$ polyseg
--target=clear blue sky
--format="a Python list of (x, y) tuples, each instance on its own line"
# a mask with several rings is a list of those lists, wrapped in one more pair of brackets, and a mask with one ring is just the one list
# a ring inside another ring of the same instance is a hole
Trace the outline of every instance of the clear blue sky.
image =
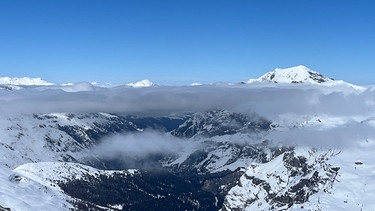
[(250, 0), (242, 1), (230, 0), (226, 1), (216, 0), (162, 0), (156, 1), (130, 0), (0, 0), (0, 76), (21, 77), (40, 77), (48, 81), (59, 83), (64, 82), (95, 81), (122, 84), (147, 78), (156, 83), (163, 84), (189, 84), (193, 82), (237, 82), (258, 77), (266, 72), (278, 67), (284, 68), (302, 64), (327, 76), (359, 84), (375, 84), (375, 0)]

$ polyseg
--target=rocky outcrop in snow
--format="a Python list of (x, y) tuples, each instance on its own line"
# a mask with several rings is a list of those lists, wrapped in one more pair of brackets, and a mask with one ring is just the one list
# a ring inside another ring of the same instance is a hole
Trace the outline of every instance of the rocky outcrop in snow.
[(236, 113), (223, 110), (213, 110), (208, 112), (196, 113), (186, 120), (186, 121), (171, 133), (175, 136), (182, 137), (189, 137), (198, 136), (209, 137), (230, 134), (242, 133), (255, 132), (269, 129), (271, 122), (265, 119), (254, 114), (253, 116)]
[(224, 206), (224, 210), (234, 210), (238, 209), (247, 210), (278, 210), (299, 209), (309, 206), (314, 210), (319, 210), (319, 203), (309, 201), (310, 196), (319, 192), (329, 192), (332, 188), (334, 182), (340, 168), (333, 166), (327, 162), (335, 153), (331, 151), (328, 152), (313, 150), (304, 151), (300, 149), (288, 148), (283, 147), (278, 150), (283, 154), (276, 153), (272, 155), (270, 160), (264, 163), (259, 164), (253, 163), (241, 178), (238, 185), (231, 189), (225, 199)]

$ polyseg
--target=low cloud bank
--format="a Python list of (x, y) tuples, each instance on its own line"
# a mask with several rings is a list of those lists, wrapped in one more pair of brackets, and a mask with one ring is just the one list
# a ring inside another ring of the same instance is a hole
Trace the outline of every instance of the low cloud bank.
[(375, 139), (375, 132), (374, 127), (365, 123), (356, 122), (352, 122), (347, 124), (332, 128), (326, 129), (321, 129), (313, 127), (309, 128), (298, 128), (292, 129), (285, 131), (275, 131), (267, 135), (266, 138), (271, 140), (275, 142), (275, 143), (279, 142), (285, 145), (294, 145), (311, 147), (320, 148), (348, 148), (357, 146), (358, 142), (364, 141), (367, 139)]
[[(311, 116), (346, 117), (352, 120), (326, 128), (317, 126), (302, 126), (295, 129), (289, 128), (284, 131), (276, 130), (259, 136), (259, 141), (270, 140), (288, 145), (305, 145), (311, 147), (352, 147), (358, 140), (375, 139), (374, 120), (366, 122), (360, 120), (375, 118), (375, 88), (360, 92), (358, 90), (346, 91), (317, 87), (296, 85), (276, 87), (254, 87), (249, 85), (237, 86), (208, 86), (131, 88), (127, 87), (107, 88), (97, 88), (85, 83), (73, 87), (68, 92), (58, 89), (24, 89), (16, 91), (0, 90), (0, 111), (5, 119), (8, 114), (31, 113), (53, 113), (57, 112), (76, 113), (92, 113), (101, 112), (127, 115), (131, 114), (151, 116), (170, 115), (176, 115), (188, 112), (200, 112), (215, 109), (224, 109), (236, 112), (251, 114), (255, 113), (272, 121), (280, 120), (284, 114), (289, 114), (293, 122), (292, 117)], [(204, 148), (201, 141), (185, 140), (154, 131), (145, 131), (144, 132), (116, 135), (104, 138), (100, 144), (91, 150), (92, 152), (102, 158), (109, 160), (119, 158), (129, 162), (129, 166), (137, 166), (139, 160), (145, 160), (154, 155), (171, 155), (199, 147)], [(258, 137), (236, 140), (235, 136), (231, 136), (233, 143), (254, 143)], [(303, 121), (302, 118), (295, 121)]]
[(137, 89), (122, 87), (117, 88), (87, 89), (83, 92), (67, 92), (57, 89), (38, 90), (34, 89), (25, 89), (17, 91), (10, 91), (0, 90), (0, 112), (9, 113), (19, 112), (24, 113), (39, 113), (62, 112), (80, 113), (85, 112), (102, 112), (122, 114), (162, 115), (183, 112), (205, 111), (213, 109), (226, 109), (239, 112), (255, 112), (266, 117), (272, 118), (283, 113), (309, 114), (316, 113), (323, 113), (331, 115), (358, 115), (367, 114), (374, 111), (375, 97), (375, 90), (368, 90), (361, 93), (334, 91), (327, 92), (327, 88), (307, 87), (283, 87), (279, 88), (271, 87), (252, 87), (246, 86), (207, 86), (185, 87), (157, 87)]
[[(215, 109), (226, 109), (232, 111), (250, 114), (255, 113), (272, 121), (277, 120), (282, 114), (305, 115), (322, 115), (336, 117), (351, 117), (370, 118), (375, 116), (375, 89), (369, 89), (365, 91), (349, 90), (344, 91), (326, 87), (293, 85), (289, 86), (251, 86), (247, 85), (241, 86), (219, 86), (155, 87), (135, 89), (127, 87), (85, 89), (89, 86), (82, 84), (85, 91), (75, 92), (66, 92), (60, 89), (26, 89), (15, 91), (0, 90), (0, 111), (3, 115), (14, 113), (45, 113), (58, 112), (79, 113), (102, 112), (118, 114), (133, 114), (153, 116), (205, 111)], [(326, 131), (322, 130), (306, 129), (291, 130), (286, 133), (275, 133), (274, 136), (286, 141), (290, 140), (311, 143), (319, 143), (318, 145), (335, 142), (355, 139), (362, 135), (366, 136), (374, 136), (372, 126), (354, 122), (350, 127), (344, 125)], [(125, 148), (115, 150), (127, 150), (138, 144), (133, 150), (128, 150), (128, 154), (139, 149), (153, 153), (168, 146), (168, 149), (175, 150), (177, 141), (166, 139), (157, 134), (150, 135), (147, 133), (137, 138), (130, 136), (125, 138), (132, 140), (125, 143)], [(114, 144), (121, 141), (119, 137), (114, 137)], [(131, 141), (142, 138), (142, 142)]]

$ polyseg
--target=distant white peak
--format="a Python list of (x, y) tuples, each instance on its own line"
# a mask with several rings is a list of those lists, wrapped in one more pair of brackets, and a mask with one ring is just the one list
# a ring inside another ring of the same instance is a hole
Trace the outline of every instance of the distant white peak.
[(146, 87), (150, 87), (155, 85), (150, 81), (147, 79), (146, 79), (144, 80), (138, 81), (140, 82), (125, 84), (128, 86), (136, 88)]
[(305, 84), (320, 85), (327, 87), (333, 87), (345, 90), (349, 88), (351, 90), (363, 91), (367, 89), (366, 88), (352, 84), (346, 82), (341, 80), (335, 80), (331, 78), (326, 77), (321, 74), (310, 69), (302, 65), (298, 66), (284, 69), (277, 68), (273, 71), (267, 73), (260, 77), (256, 79), (252, 79), (248, 80), (247, 84), (256, 83), (274, 83), (289, 84), (293, 83), (297, 84), (301, 83)]
[(321, 74), (310, 69), (302, 65), (298, 66), (284, 69), (278, 68), (277, 68), (273, 71), (269, 72), (257, 79), (251, 79), (247, 82), (249, 83), (258, 82), (263, 82), (284, 83), (300, 83), (317, 84), (321, 84), (326, 82), (333, 81), (333, 79), (329, 78), (326, 77)]
[(190, 85), (192, 86), (200, 86), (204, 84), (200, 83), (195, 82)]
[(16, 78), (4, 77), (0, 77), (0, 84), (7, 85), (12, 85), (31, 86), (50, 86), (55, 84), (51, 83), (50, 83), (41, 79), (42, 78), (34, 78), (24, 77), (20, 78), (14, 77)]

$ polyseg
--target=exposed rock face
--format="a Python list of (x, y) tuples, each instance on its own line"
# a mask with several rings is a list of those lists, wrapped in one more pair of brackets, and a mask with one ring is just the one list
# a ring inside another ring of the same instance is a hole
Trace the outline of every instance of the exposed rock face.
[(249, 168), (241, 178), (239, 184), (235, 187), (231, 189), (225, 199), (224, 206), (224, 210), (235, 210), (236, 207), (248, 210), (256, 209), (263, 210), (285, 210), (291, 208), (302, 208), (308, 201), (310, 196), (320, 191), (329, 191), (334, 183), (340, 167), (332, 166), (326, 162), (330, 157), (336, 154), (330, 151), (325, 153), (310, 151), (303, 155), (296, 155), (295, 149), (289, 149), (280, 155), (263, 164), (255, 164)]
[(11, 209), (9, 208), (4, 207), (0, 205), (0, 211), (11, 211)]

